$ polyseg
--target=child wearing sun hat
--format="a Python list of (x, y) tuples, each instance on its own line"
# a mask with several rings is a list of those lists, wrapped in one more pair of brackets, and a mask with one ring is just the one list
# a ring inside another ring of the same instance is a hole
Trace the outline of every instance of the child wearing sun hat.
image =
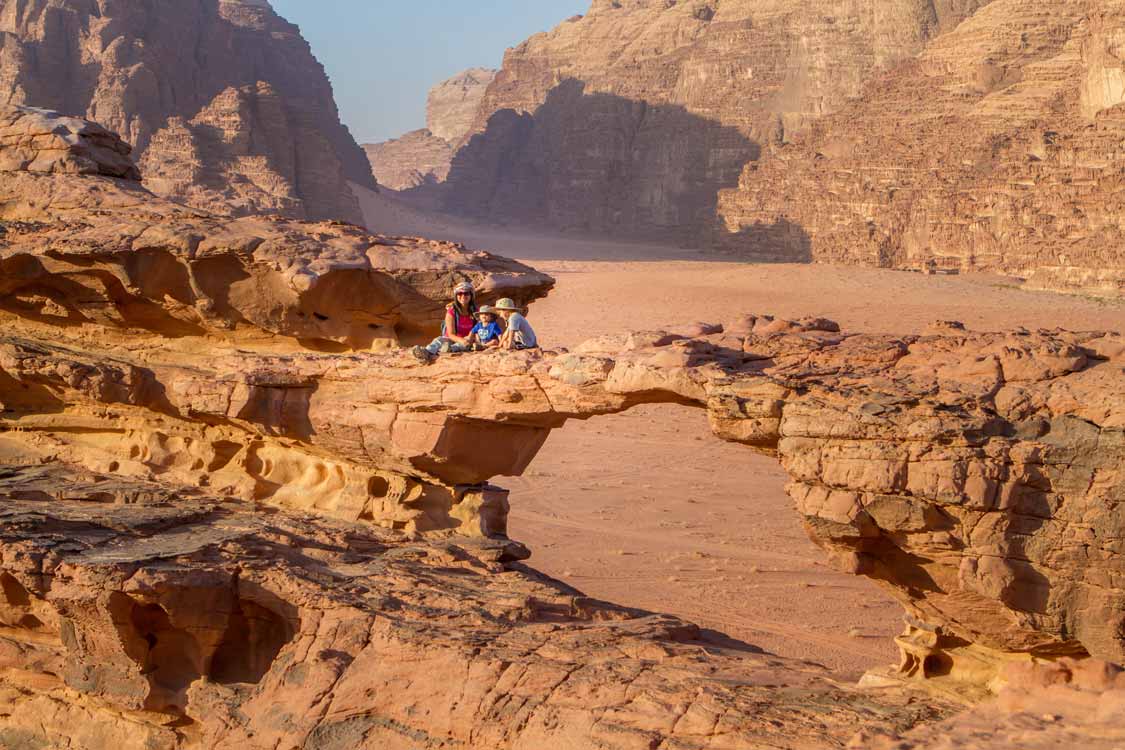
[(506, 329), (500, 341), (500, 347), (506, 349), (525, 349), (538, 347), (537, 338), (532, 327), (525, 317), (523, 308), (518, 307), (512, 298), (503, 298), (496, 303), (495, 309), (505, 321)]
[(496, 311), (488, 305), (483, 305), (476, 314), (478, 321), (470, 331), (469, 341), (473, 350), (495, 348), (499, 346), (503, 331), (497, 320)]

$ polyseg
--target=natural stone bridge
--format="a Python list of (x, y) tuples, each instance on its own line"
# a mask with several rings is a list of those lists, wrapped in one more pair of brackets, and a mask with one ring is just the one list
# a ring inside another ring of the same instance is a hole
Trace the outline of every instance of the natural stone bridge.
[(792, 479), (789, 490), (810, 534), (839, 567), (878, 580), (906, 607), (909, 626), (896, 679), (964, 695), (998, 683), (1004, 662), (1075, 658), (1125, 659), (1125, 590), (1122, 559), (1125, 440), (1125, 337), (1110, 333), (1031, 332), (973, 333), (946, 323), (920, 336), (855, 335), (823, 319), (788, 321), (752, 316), (721, 326), (635, 333), (588, 342), (572, 352), (489, 352), (420, 364), (392, 347), (435, 325), (452, 282), (471, 277), (487, 296), (541, 297), (552, 282), (525, 266), (444, 243), (372, 237), (345, 225), (259, 220), (224, 221), (155, 199), (134, 183), (98, 174), (97, 156), (71, 169), (82, 132), (37, 169), (0, 173), (8, 229), (0, 246), (0, 585), (0, 743), (85, 747), (544, 747), (838, 747), (860, 726), (895, 734), (950, 710), (944, 700), (913, 701), (908, 686), (874, 692), (840, 687), (817, 667), (703, 641), (687, 623), (592, 601), (517, 565), (528, 551), (506, 537), (506, 494), (487, 480), (523, 471), (552, 429), (571, 419), (616, 413), (641, 403), (674, 402), (705, 408), (716, 435), (776, 455)]

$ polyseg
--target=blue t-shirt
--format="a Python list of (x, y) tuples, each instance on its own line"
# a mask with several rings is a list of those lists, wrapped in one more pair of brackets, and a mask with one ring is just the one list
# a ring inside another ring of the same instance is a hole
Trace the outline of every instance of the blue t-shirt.
[(498, 323), (495, 320), (487, 324), (479, 322), (474, 325), (470, 335), (476, 334), (479, 342), (486, 343), (498, 338), (502, 335), (502, 331)]

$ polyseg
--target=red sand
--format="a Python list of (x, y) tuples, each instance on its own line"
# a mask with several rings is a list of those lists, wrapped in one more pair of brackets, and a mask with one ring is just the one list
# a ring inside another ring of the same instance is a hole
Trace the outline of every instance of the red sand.
[[(678, 615), (775, 653), (818, 661), (852, 678), (871, 666), (898, 661), (892, 638), (901, 628), (901, 609), (874, 582), (833, 572), (806, 536), (784, 490), (785, 476), (774, 460), (712, 437), (702, 411), (670, 406), (647, 406), (622, 415), (572, 423), (554, 432), (524, 477), (496, 480), (512, 490), (511, 534), (534, 550), (531, 565), (599, 599)], [(375, 231), (450, 239), (527, 261), (558, 278), (558, 288), (528, 314), (546, 348), (567, 347), (603, 333), (730, 319), (746, 311), (788, 317), (814, 315), (832, 318), (848, 330), (914, 333), (936, 320), (959, 320), (976, 330), (1016, 327), (1125, 330), (1125, 303), (1022, 290), (1013, 281), (995, 277), (930, 276), (877, 269), (808, 265), (757, 265), (708, 260), (699, 252), (633, 243), (526, 236), (429, 219), (392, 201), (358, 189)]]

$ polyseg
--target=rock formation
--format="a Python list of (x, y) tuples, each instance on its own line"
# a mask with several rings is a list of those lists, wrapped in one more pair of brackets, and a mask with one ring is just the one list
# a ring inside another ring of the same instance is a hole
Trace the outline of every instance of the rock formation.
[[(814, 260), (928, 270), (1003, 272), (1029, 278), (1035, 286), (1116, 294), (1125, 290), (1125, 251), (1119, 185), (1123, 163), (1120, 144), (1125, 134), (1125, 68), (1120, 47), (1125, 11), (1123, 2), (996, 0), (949, 34), (934, 41), (918, 59), (900, 66), (868, 87), (861, 97), (813, 126), (808, 134), (745, 171), (737, 189), (723, 191), (719, 207), (729, 248), (745, 257)], [(780, 220), (802, 227), (804, 235), (766, 246), (754, 241), (754, 229)]]
[(452, 286), (462, 280), (474, 281), (486, 301), (509, 295), (527, 302), (546, 293), (554, 281), (524, 265), (452, 243), (370, 235), (354, 226), (338, 223), (307, 224), (274, 217), (222, 218), (155, 198), (138, 184), (127, 180), (74, 181), (70, 173), (136, 177), (127, 145), (97, 125), (39, 110), (9, 107), (0, 110), (0, 186), (0, 220), (7, 222), (0, 249), (0, 289), (8, 296), (3, 303), (59, 321), (145, 329), (167, 335), (201, 335), (218, 331), (295, 337), (311, 345), (365, 349), (419, 341), (440, 323)]
[(0, 3), (0, 102), (37, 106), (89, 118), (122, 135), (133, 146), (150, 190), (222, 214), (279, 213), (295, 218), (363, 220), (347, 180), (374, 188), (366, 158), (339, 119), (327, 77), (296, 28), (276, 15), (265, 0), (160, 0), (140, 5), (109, 0), (5, 0)]
[(405, 190), (443, 182), (448, 174), (452, 156), (472, 127), (476, 113), (488, 85), (494, 78), (496, 71), (483, 68), (472, 68), (436, 85), (430, 90), (427, 101), (427, 128), (410, 132), (396, 139), (364, 146), (374, 176), (380, 185), (396, 190)]
[(450, 143), (436, 136), (429, 129), (421, 129), (405, 134), (399, 138), (374, 144), (364, 144), (363, 147), (371, 165), (372, 173), (380, 186), (396, 190), (407, 190), (424, 185), (442, 182), (446, 179), (453, 152)]
[[(753, 315), (731, 323), (598, 339), (568, 352), (491, 352), (420, 363), (400, 350), (375, 348), (359, 324), (398, 316), (393, 332), (433, 326), (452, 281), (469, 276), (490, 294), (534, 299), (551, 281), (511, 261), (420, 240), (385, 242), (336, 224), (219, 218), (163, 202), (117, 174), (127, 148), (85, 122), (51, 122), (57, 138), (26, 138), (0, 179), (5, 231), (0, 240), (0, 642), (0, 742), (10, 746), (158, 748), (490, 748), (547, 747), (804, 748), (842, 746), (860, 728), (872, 738), (900, 738), (1002, 682), (1005, 668), (1060, 660), (1125, 657), (1121, 505), (1125, 459), (1125, 336), (1101, 332), (971, 333), (950, 322), (920, 336), (848, 334), (826, 319), (788, 321)], [(900, 668), (867, 679), (884, 687), (841, 688), (823, 669), (704, 634), (677, 619), (597, 603), (516, 563), (529, 552), (507, 536), (507, 494), (487, 480), (523, 471), (551, 429), (572, 420), (668, 401), (705, 408), (716, 435), (777, 456), (792, 478), (789, 490), (812, 535), (838, 566), (882, 582), (909, 612)], [(1, 117), (0, 143), (9, 143), (48, 115), (15, 111)], [(1077, 737), (1099, 718), (1084, 712), (1058, 724)], [(1104, 705), (1117, 705), (1111, 669)], [(950, 697), (920, 700), (919, 685)]]
[(471, 140), (456, 154), (442, 199), (447, 211), (483, 218), (602, 234), (633, 235), (696, 243), (712, 239), (717, 191), (736, 186), (743, 165), (758, 158), (762, 148), (781, 142), (860, 92), (863, 82), (876, 71), (915, 55), (931, 37), (953, 27), (988, 0), (925, 2), (890, 0), (868, 3), (821, 0), (814, 2), (740, 0), (673, 2), (662, 0), (594, 0), (587, 16), (576, 17), (509, 50), (478, 111)]
[(436, 137), (456, 146), (471, 132), (487, 88), (495, 78), (497, 70), (483, 68), (471, 68), (434, 86), (429, 92), (426, 111), (427, 127)]

